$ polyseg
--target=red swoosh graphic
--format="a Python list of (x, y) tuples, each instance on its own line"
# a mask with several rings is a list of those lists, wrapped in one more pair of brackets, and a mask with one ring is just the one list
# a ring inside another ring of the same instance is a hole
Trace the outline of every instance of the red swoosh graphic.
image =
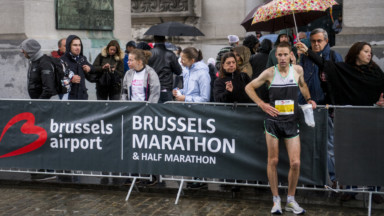
[(2, 133), (0, 137), (0, 143), (2, 139), (7, 130), (16, 123), (23, 120), (27, 120), (27, 122), (23, 124), (21, 128), (21, 132), (25, 134), (36, 134), (40, 137), (33, 142), (25, 146), (13, 151), (0, 156), (0, 158), (10, 157), (19, 155), (27, 153), (35, 150), (39, 148), (46, 142), (47, 138), (47, 133), (45, 129), (41, 127), (35, 125), (35, 118), (33, 114), (28, 112), (24, 112), (17, 115), (12, 118), (7, 124), (4, 128)]

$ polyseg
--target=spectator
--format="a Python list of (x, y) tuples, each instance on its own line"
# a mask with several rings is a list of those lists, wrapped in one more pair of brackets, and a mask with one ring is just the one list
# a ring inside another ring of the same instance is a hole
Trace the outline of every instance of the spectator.
[[(327, 83), (330, 87), (333, 100), (335, 105), (345, 105), (368, 106), (376, 105), (377, 106), (384, 107), (384, 100), (383, 96), (384, 88), (384, 73), (376, 63), (372, 59), (372, 53), (371, 44), (364, 42), (357, 42), (349, 49), (344, 62), (337, 62), (330, 60), (326, 60), (318, 55), (312, 50), (308, 49), (305, 45), (301, 44), (297, 47), (301, 50), (308, 53), (308, 57), (320, 68), (320, 70), (325, 72), (327, 76)], [(384, 199), (378, 194), (373, 194), (372, 198), (374, 202), (379, 204), (384, 202)], [(351, 193), (346, 193), (341, 197), (343, 201), (346, 201), (354, 198), (355, 194)]]
[(182, 48), (179, 46), (177, 46), (175, 51), (174, 52), (178, 59), (179, 59), (182, 51)]
[(182, 50), (181, 55), (181, 62), (184, 67), (183, 74), (183, 89), (173, 90), (173, 95), (177, 101), (194, 102), (208, 102), (210, 98), (210, 78), (208, 66), (202, 61), (203, 57), (201, 51), (196, 49), (197, 48), (189, 47)]
[(58, 41), (58, 49), (57, 51), (53, 51), (51, 52), (51, 56), (55, 58), (59, 58), (65, 54), (66, 50), (66, 38), (63, 38)]
[[(330, 104), (334, 104), (331, 100), (327, 95), (327, 90), (325, 84), (326, 78), (325, 80), (324, 72), (319, 70), (318, 66), (315, 65), (311, 59), (304, 55), (301, 59), (300, 63), (304, 70), (304, 78), (307, 84), (311, 94), (312, 98), (317, 104), (321, 105)], [(310, 37), (311, 49), (320, 56), (326, 60), (330, 60), (335, 62), (339, 62), (343, 61), (341, 55), (336, 52), (331, 50), (328, 41), (328, 34), (324, 29), (318, 28), (311, 32)], [(302, 95), (299, 95), (299, 104), (305, 104), (306, 102)]]
[[(275, 43), (275, 47), (277, 47), (279, 43), (284, 42), (286, 42), (290, 43), (291, 47), (293, 44), (293, 36), (290, 29), (284, 29), (279, 32), (278, 37)], [(277, 59), (275, 55), (276, 49), (277, 48), (273, 48), (269, 54), (268, 63), (267, 61), (266, 68), (268, 68), (274, 66), (277, 64)], [(294, 47), (292, 47), (292, 50), (296, 58), (291, 58), (291, 63), (296, 63), (297, 55), (297, 49)]]
[(131, 41), (133, 40), (129, 41), (126, 45), (125, 55), (124, 58), (123, 63), (124, 61), (124, 74), (129, 70), (128, 61), (128, 56), (131, 51), (135, 49), (136, 49), (136, 45), (135, 41)]
[[(316, 103), (320, 105), (331, 104), (335, 104), (332, 98), (329, 97), (332, 90), (328, 88), (326, 81), (324, 72), (318, 68), (317, 64), (314, 64), (313, 60), (304, 54), (305, 55), (301, 55), (300, 64), (304, 70), (304, 79), (307, 84), (312, 98)], [(312, 31), (310, 35), (311, 50), (319, 56), (322, 56), (323, 59), (328, 60), (335, 62), (341, 62), (342, 60), (341, 55), (331, 50), (328, 41), (328, 33), (323, 29), (319, 28)], [(334, 155), (334, 141), (333, 130), (334, 126), (333, 121), (333, 113), (331, 109), (328, 119), (328, 138), (327, 142), (328, 148), (328, 171), (330, 179), (333, 183), (333, 187), (336, 187), (335, 162)], [(299, 104), (305, 104), (306, 101), (303, 95), (299, 94)], [(303, 46), (304, 43), (299, 43), (298, 47)]]
[(101, 52), (96, 58), (93, 64), (95, 72), (97, 73), (98, 79), (96, 83), (96, 90), (97, 100), (119, 100), (121, 92), (121, 82), (123, 77), (124, 71), (124, 62), (123, 64), (124, 53), (121, 49), (119, 43), (115, 40), (111, 40), (106, 47), (102, 48)]
[(243, 42), (243, 45), (249, 48), (249, 49), (251, 53), (251, 55), (255, 54), (257, 52), (258, 48), (260, 45), (259, 40), (255, 37), (257, 36), (251, 35), (247, 35), (249, 36), (246, 36)]
[(213, 92), (214, 92), (214, 98), (215, 102), (219, 102), (232, 103), (236, 102), (241, 103), (247, 103), (252, 102), (248, 96), (245, 91), (245, 86), (251, 81), (248, 75), (244, 73), (239, 70), (235, 54), (233, 52), (229, 52), (224, 54), (222, 59), (219, 77), (215, 80)]
[(21, 51), (24, 55), (29, 61), (28, 78), (28, 92), (31, 99), (49, 99), (53, 96), (57, 94), (55, 86), (55, 77), (51, 62), (48, 56), (44, 55), (41, 50), (41, 46), (36, 40), (32, 39), (26, 39), (20, 44)]
[[(252, 55), (249, 61), (252, 67), (252, 76), (251, 78), (252, 80), (258, 77), (261, 73), (261, 72), (265, 70), (269, 54), (272, 48), (272, 42), (268, 39), (264, 39), (261, 43), (261, 45), (259, 51), (254, 55)], [(263, 101), (268, 102), (269, 102), (268, 89), (268, 85), (263, 85), (256, 90), (258, 95)]]
[(238, 45), (239, 45), (239, 37), (236, 35), (228, 35), (228, 38), (229, 46), (223, 47), (225, 48), (220, 49), (219, 53), (217, 54), (216, 61), (216, 67), (219, 71), (220, 69), (220, 64), (222, 56), (226, 53), (229, 52), (233, 51), (233, 48)]
[[(57, 94), (55, 87), (55, 78), (54, 73), (51, 62), (48, 56), (44, 55), (41, 50), (41, 46), (36, 40), (32, 39), (26, 39), (20, 44), (21, 51), (24, 55), (29, 61), (29, 65), (27, 78), (27, 87), (29, 95), (31, 99), (50, 99), (53, 95)], [(35, 174), (31, 174), (31, 180), (46, 180), (55, 179), (57, 176), (41, 174), (39, 175)], [(46, 170), (39, 170), (40, 172), (44, 172)]]
[(138, 49), (150, 51), (152, 48), (145, 42), (140, 42), (138, 43), (136, 48)]
[(149, 59), (148, 64), (150, 66), (155, 70), (159, 78), (161, 86), (161, 90), (159, 103), (163, 103), (167, 101), (172, 101), (173, 78), (173, 74), (179, 75), (182, 73), (182, 69), (177, 59), (176, 55), (165, 47), (165, 36), (158, 36), (154, 36), (155, 45), (153, 49), (151, 49), (152, 57)]
[(93, 67), (87, 60), (87, 59), (83, 54), (83, 45), (80, 38), (75, 35), (69, 35), (66, 41), (66, 53), (60, 58), (67, 63), (70, 70), (75, 74), (71, 80), (71, 91), (69, 92), (68, 99), (73, 100), (87, 100), (88, 96), (87, 89), (85, 83), (85, 79), (89, 79), (94, 72)]
[(215, 59), (213, 58), (209, 58), (207, 62), (208, 67), (209, 69), (209, 73), (211, 80), (210, 85), (211, 89), (210, 96), (210, 102), (214, 102), (214, 96), (213, 91), (214, 87), (214, 83), (218, 75), (217, 68), (216, 70), (215, 63)]
[(147, 65), (148, 60), (152, 54), (149, 51), (137, 49), (130, 52), (128, 62), (130, 69), (125, 75), (123, 82), (123, 87), (122, 100), (139, 101), (147, 101), (153, 103), (158, 103), (160, 96), (160, 82), (156, 72), (151, 67)]
[(307, 36), (305, 32), (299, 32), (298, 34), (298, 38), (300, 41), (307, 38)]
[(327, 75), (327, 83), (332, 90), (331, 93), (335, 105), (345, 105), (368, 106), (375, 104), (379, 106), (383, 106), (381, 99), (384, 91), (384, 73), (376, 63), (372, 59), (372, 53), (371, 44), (364, 42), (357, 42), (349, 49), (344, 62), (335, 62), (330, 60), (326, 60), (318, 55), (312, 50), (308, 49), (305, 45), (301, 44), (299, 47), (303, 51), (308, 53), (308, 57)]
[(341, 14), (333, 24), (332, 28), (335, 33), (338, 34), (342, 31), (342, 17)]
[(260, 31), (256, 31), (256, 37), (259, 41), (262, 36), (263, 36), (261, 32)]
[(249, 77), (250, 79), (252, 76), (252, 67), (249, 61), (251, 54), (250, 50), (247, 47), (243, 46), (238, 46), (233, 49), (233, 53), (235, 54), (238, 67), (239, 67), (240, 72), (246, 73)]

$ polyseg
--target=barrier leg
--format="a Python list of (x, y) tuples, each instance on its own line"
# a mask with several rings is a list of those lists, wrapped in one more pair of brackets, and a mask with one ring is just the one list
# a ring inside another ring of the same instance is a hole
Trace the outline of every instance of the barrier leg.
[(372, 200), (372, 192), (369, 193), (368, 209), (368, 216), (371, 216), (371, 212)]
[(179, 189), (178, 192), (175, 203), (177, 206), (179, 198), (181, 193), (184, 182), (184, 179), (182, 179), (180, 183)]
[(135, 177), (134, 177), (131, 185), (127, 195), (125, 201), (128, 201), (129, 198), (133, 188), (134, 188), (135, 184), (137, 178)]

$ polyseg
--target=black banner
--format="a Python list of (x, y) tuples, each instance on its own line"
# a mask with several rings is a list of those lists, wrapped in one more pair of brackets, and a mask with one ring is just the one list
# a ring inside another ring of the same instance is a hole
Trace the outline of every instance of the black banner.
[(337, 108), (335, 111), (335, 137), (335, 161), (336, 175), (340, 183), (346, 185), (357, 185), (380, 186), (384, 185), (384, 141), (384, 109), (380, 108)]
[[(9, 168), (33, 168), (125, 172), (147, 174), (155, 174), (230, 179), (257, 180), (267, 181), (266, 167), (267, 163), (267, 151), (263, 126), (264, 114), (258, 107), (205, 105), (199, 104), (153, 104), (124, 102), (76, 101), (24, 101), (2, 100), (0, 104), (1, 115), (0, 126), (2, 133), (0, 140), (0, 167)], [(302, 118), (300, 120), (301, 154), (301, 166), (300, 183), (323, 185), (326, 179), (326, 154), (327, 110), (318, 108), (315, 112), (316, 128), (311, 128), (306, 126)], [(289, 162), (285, 146), (281, 141), (279, 167), (280, 181), (285, 182), (288, 176)]]

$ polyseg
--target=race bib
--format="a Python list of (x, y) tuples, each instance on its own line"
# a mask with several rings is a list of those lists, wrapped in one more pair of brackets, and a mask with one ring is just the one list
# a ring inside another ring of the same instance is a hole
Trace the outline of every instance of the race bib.
[(278, 115), (289, 115), (294, 114), (294, 101), (292, 100), (276, 100), (275, 103), (275, 108), (281, 113)]

